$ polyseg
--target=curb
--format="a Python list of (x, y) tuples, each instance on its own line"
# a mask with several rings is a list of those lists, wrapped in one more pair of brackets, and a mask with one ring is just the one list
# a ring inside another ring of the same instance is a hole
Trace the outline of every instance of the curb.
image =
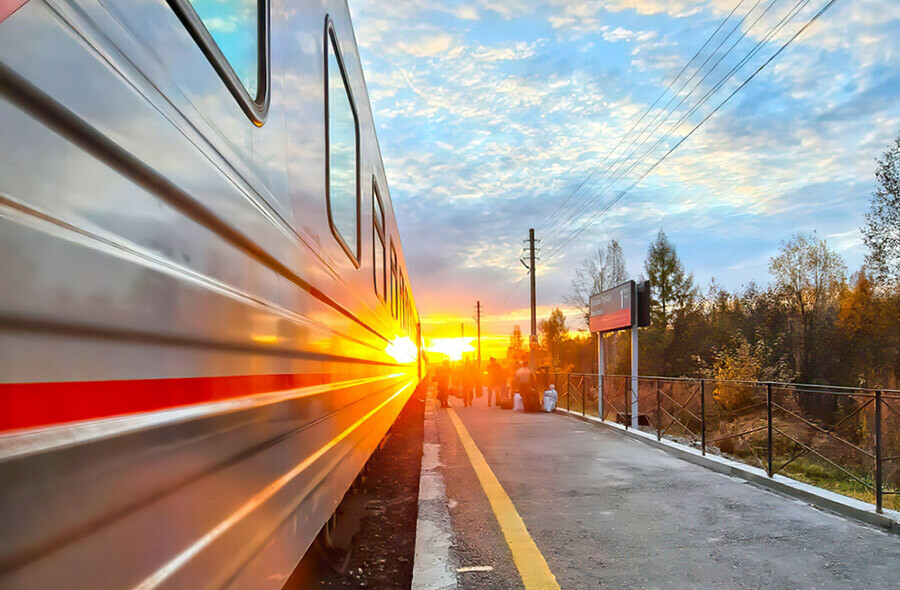
[(557, 408), (557, 413), (608, 429), (666, 452), (684, 460), (722, 474), (741, 479), (808, 503), (816, 507), (827, 510), (882, 529), (891, 533), (900, 534), (900, 512), (885, 509), (883, 514), (875, 513), (875, 505), (845, 496), (780, 475), (769, 478), (764, 470), (715, 455), (704, 455), (698, 450), (685, 445), (666, 440), (658, 441), (655, 436), (644, 432), (625, 428), (621, 425), (601, 420), (597, 417), (589, 416)]
[(427, 394), (424, 421), (423, 452), (419, 485), (415, 551), (411, 590), (455, 590), (457, 586), (457, 574), (456, 565), (452, 554), (453, 534), (440, 460), (440, 440), (438, 434), (435, 413), (435, 397), (430, 389)]

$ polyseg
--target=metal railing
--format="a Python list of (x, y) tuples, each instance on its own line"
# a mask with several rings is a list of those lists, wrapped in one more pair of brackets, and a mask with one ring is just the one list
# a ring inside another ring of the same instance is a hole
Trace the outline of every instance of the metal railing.
[(874, 502), (877, 512), (882, 512), (886, 496), (895, 509), (900, 509), (900, 390), (853, 388), (805, 384), (660, 377), (604, 375), (601, 384), (596, 374), (560, 373), (549, 375), (559, 393), (559, 407), (632, 427), (632, 389), (636, 386), (638, 406), (637, 425), (640, 430), (698, 447), (704, 455), (709, 451), (761, 467), (771, 477), (778, 473), (853, 497)]

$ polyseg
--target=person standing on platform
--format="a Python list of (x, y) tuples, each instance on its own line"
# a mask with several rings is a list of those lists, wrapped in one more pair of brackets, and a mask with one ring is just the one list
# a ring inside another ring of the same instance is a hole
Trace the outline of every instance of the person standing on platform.
[(444, 360), (441, 366), (436, 372), (437, 390), (437, 398), (440, 403), (440, 407), (445, 408), (450, 407), (448, 400), (449, 394), (451, 374), (450, 361)]
[(538, 404), (535, 398), (533, 383), (533, 375), (527, 364), (523, 362), (515, 374), (515, 383), (522, 398), (525, 411), (534, 411), (538, 409)]
[(494, 357), (491, 357), (487, 369), (488, 384), (487, 401), (487, 406), (491, 407), (493, 398), (495, 404), (499, 405), (502, 388), (505, 383), (504, 370)]
[(476, 374), (477, 370), (471, 360), (467, 360), (464, 364), (462, 372), (462, 391), (464, 406), (467, 407), (471, 406), (475, 385), (477, 378)]

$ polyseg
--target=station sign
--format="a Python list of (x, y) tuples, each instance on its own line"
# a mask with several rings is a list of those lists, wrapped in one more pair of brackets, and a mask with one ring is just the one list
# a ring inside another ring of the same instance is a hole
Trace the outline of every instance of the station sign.
[(591, 332), (607, 332), (631, 328), (636, 320), (636, 290), (634, 281), (629, 281), (590, 297), (590, 311), (589, 326)]

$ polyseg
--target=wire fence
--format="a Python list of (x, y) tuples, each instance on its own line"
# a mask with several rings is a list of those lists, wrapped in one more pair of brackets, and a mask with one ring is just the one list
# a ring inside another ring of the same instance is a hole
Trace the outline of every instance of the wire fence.
[[(874, 503), (879, 513), (884, 507), (900, 509), (900, 390), (850, 388), (807, 384), (610, 375), (575, 373), (549, 375), (559, 393), (559, 407), (587, 416), (599, 417), (664, 438), (698, 447), (703, 454), (710, 452), (763, 468), (770, 477), (780, 474), (846, 495)], [(636, 390), (638, 412), (631, 415)]]

